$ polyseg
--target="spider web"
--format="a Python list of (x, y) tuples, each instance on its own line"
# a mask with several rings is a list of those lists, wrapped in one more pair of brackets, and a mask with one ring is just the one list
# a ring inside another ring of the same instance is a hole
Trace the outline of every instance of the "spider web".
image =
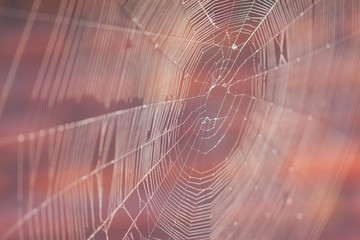
[[(0, 27), (10, 33), (13, 26), (14, 36), (2, 53), (0, 109), (3, 133), (14, 119), (22, 132), (16, 136), (3, 134), (0, 143), (5, 188), (2, 200), (1, 239), (290, 239), (317, 239), (327, 221), (346, 174), (359, 149), (359, 101), (360, 3), (356, 0), (270, 0), (227, 1), (221, 0), (175, 1), (151, 0), (137, 1), (67, 0), (51, 1), (35, 0), (31, 1), (2, 1), (0, 14), (5, 23)], [(89, 97), (106, 109), (102, 114), (91, 113), (89, 117), (69, 120), (65, 117), (67, 108), (75, 106), (71, 116), (79, 114)], [(30, 110), (16, 115), (12, 110), (20, 95)]]

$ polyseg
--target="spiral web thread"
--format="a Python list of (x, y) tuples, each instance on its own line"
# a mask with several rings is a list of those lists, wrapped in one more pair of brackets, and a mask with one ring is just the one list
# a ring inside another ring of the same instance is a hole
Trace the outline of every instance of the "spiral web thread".
[[(14, 158), (4, 154), (1, 160), (15, 170), (16, 192), (13, 197), (18, 204), (10, 211), (18, 217), (1, 234), (2, 239), (119, 239), (317, 239), (326, 222), (347, 171), (359, 148), (359, 100), (360, 4), (358, 0), (271, 0), (228, 1), (218, 0), (178, 1), (148, 0), (140, 1), (66, 0), (54, 1), (55, 8), (45, 8), (45, 0), (34, 0), (28, 8), (17, 8), (4, 4), (1, 13), (3, 19), (16, 19), (23, 23), (16, 49), (2, 82), (0, 102), (0, 113), (4, 111), (12, 89), (19, 86), (22, 65), (38, 26), (47, 26), (47, 36), (35, 75), (30, 77), (33, 84), (29, 90), (29, 101), (35, 103), (46, 102), (44, 109), (50, 109), (69, 99), (79, 101), (85, 96), (91, 96), (107, 108), (114, 102), (142, 99), (141, 105), (42, 130), (0, 139), (1, 150), (11, 148)], [(212, 104), (212, 94), (219, 90), (226, 92)], [(223, 145), (231, 146), (219, 157)]]

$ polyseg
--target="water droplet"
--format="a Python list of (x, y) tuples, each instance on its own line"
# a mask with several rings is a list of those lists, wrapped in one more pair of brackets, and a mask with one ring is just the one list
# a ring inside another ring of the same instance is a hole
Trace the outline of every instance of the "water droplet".
[(29, 140), (34, 140), (35, 138), (35, 134), (34, 133), (30, 133), (29, 136)]
[(24, 135), (20, 134), (20, 136), (19, 134), (17, 139), (20, 143), (24, 142), (25, 138)]
[(39, 135), (40, 137), (44, 137), (45, 135), (45, 131), (44, 130), (40, 130)]

